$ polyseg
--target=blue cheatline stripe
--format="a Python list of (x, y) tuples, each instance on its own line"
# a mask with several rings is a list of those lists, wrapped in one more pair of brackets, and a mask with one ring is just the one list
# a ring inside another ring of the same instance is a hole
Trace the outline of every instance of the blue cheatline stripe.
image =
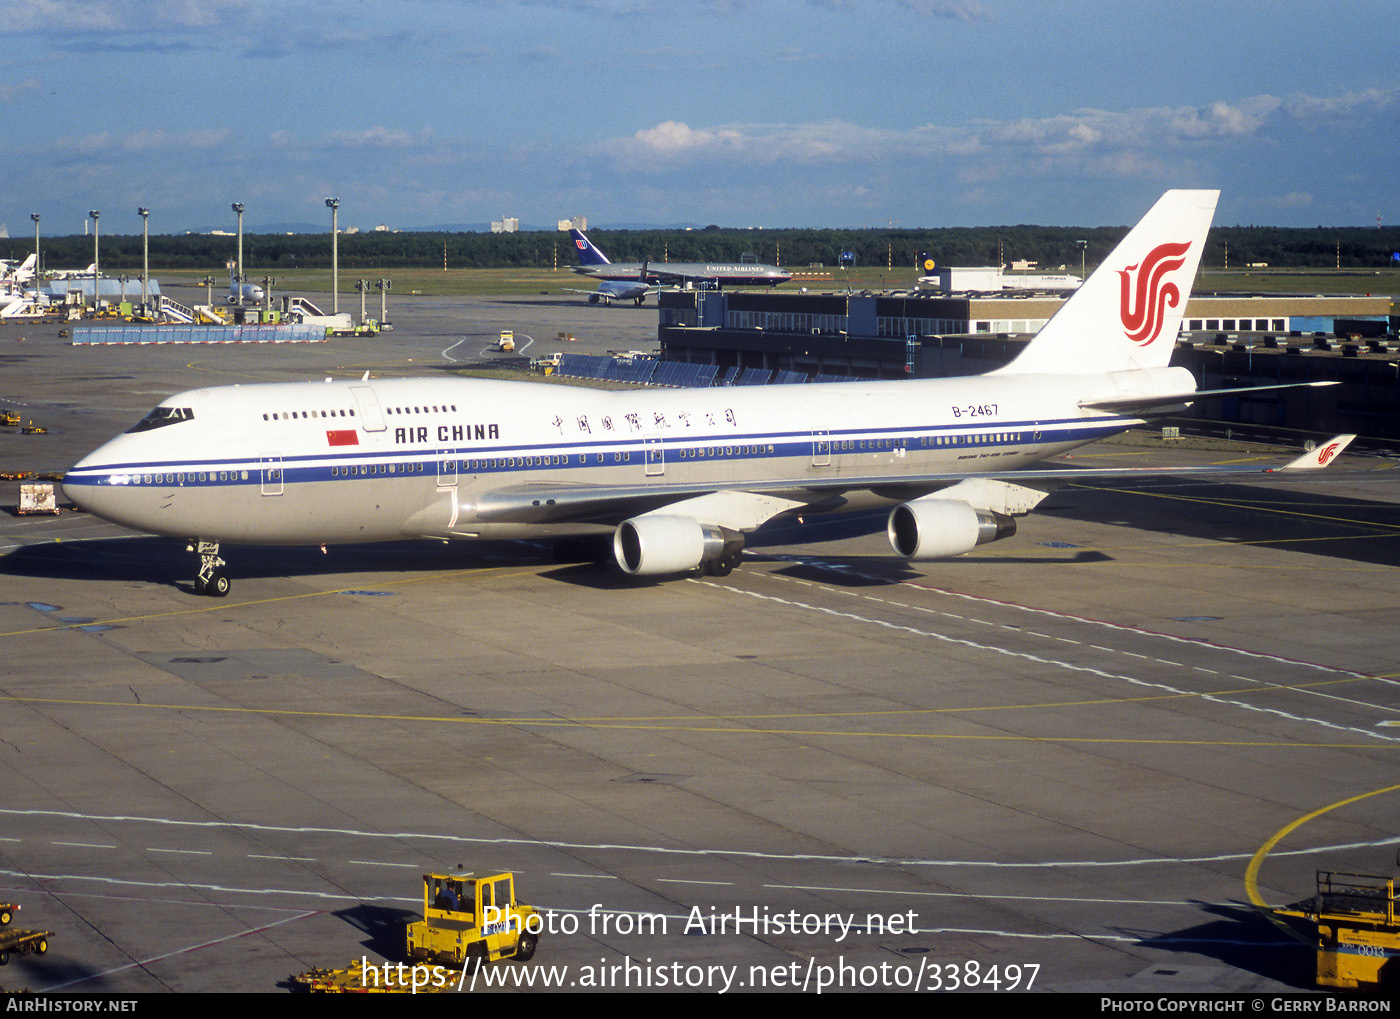
[[(445, 458), (438, 449), (303, 454), (279, 458), (274, 464), (245, 457), (188, 462), (150, 461), (85, 468), (64, 478), (66, 484), (109, 486), (113, 475), (185, 474), (185, 480), (157, 482), (161, 484), (218, 485), (261, 483), (264, 469), (280, 469), (283, 480), (303, 482), (435, 476), (442, 462), (458, 461), (460, 471), (476, 475), (530, 471), (611, 467), (627, 463), (644, 463), (649, 444), (641, 437), (604, 443), (568, 443), (544, 446), (500, 445), (453, 451)], [(810, 457), (815, 445), (830, 446), (829, 455), (840, 456), (908, 450), (972, 450), (1089, 440), (1120, 431), (1129, 423), (1125, 420), (1097, 420), (1091, 425), (1079, 418), (1067, 422), (988, 425), (973, 431), (948, 426), (886, 430), (847, 430), (816, 436), (809, 432), (735, 435), (663, 441), (661, 447), (669, 462), (723, 461)], [(842, 443), (907, 440), (917, 433), (931, 440), (941, 437), (955, 440), (944, 445), (892, 446), (874, 448), (841, 448)], [(700, 457), (686, 456), (689, 451), (713, 448), (732, 452)], [(396, 470), (349, 474), (350, 468), (392, 467)], [(198, 480), (198, 475), (239, 474), (235, 477)], [(986, 436), (1007, 436), (993, 441), (972, 441)], [(1038, 431), (1042, 437), (1035, 441), (1026, 434)], [(546, 463), (522, 463), (528, 459), (550, 460)], [(561, 456), (564, 463), (551, 462)]]

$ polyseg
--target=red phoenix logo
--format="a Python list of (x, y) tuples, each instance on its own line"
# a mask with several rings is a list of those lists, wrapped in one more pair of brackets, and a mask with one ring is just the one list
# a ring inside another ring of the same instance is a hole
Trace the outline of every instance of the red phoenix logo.
[(1336, 454), (1339, 443), (1330, 443), (1319, 452), (1317, 459), (1319, 466), (1327, 465)]
[[(1121, 296), (1120, 315), (1128, 339), (1144, 347), (1156, 340), (1164, 323), (1164, 312), (1167, 307), (1175, 307), (1181, 299), (1180, 291), (1174, 283), (1163, 283), (1163, 277), (1182, 266), (1191, 244), (1167, 242), (1157, 246), (1138, 264), (1119, 271)], [(1132, 282), (1132, 273), (1137, 272), (1136, 283)]]

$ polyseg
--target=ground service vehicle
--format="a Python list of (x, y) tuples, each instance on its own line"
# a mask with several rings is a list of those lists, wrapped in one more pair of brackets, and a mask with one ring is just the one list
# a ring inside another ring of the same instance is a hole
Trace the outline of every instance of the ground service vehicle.
[[(44, 955), (48, 950), (48, 939), (54, 936), (52, 931), (38, 930), (0, 929), (0, 966), (7, 965), (11, 953)], [(0, 928), (8, 928), (15, 914), (22, 907), (16, 903), (0, 901)]]
[(7, 965), (11, 953), (44, 955), (48, 950), (48, 939), (53, 936), (53, 932), (45, 930), (6, 930), (0, 933), (0, 966)]
[(363, 957), (342, 969), (313, 968), (288, 979), (292, 987), (312, 993), (439, 992), (457, 989), (463, 968), (471, 974), (483, 962), (509, 957), (528, 962), (537, 948), (541, 919), (536, 908), (515, 902), (513, 873), (501, 873), (478, 878), (472, 873), (439, 874), (423, 874), (423, 919), (407, 925), (406, 954), (410, 964), (396, 963), (372, 964)]
[(504, 873), (478, 877), (472, 874), (430, 874), (423, 875), (424, 891), (423, 920), (409, 924), (407, 930), (407, 956), (412, 961), (426, 961), (456, 966), (466, 963), (471, 970), (482, 962), (510, 957), (528, 962), (536, 950), (540, 926), (540, 916), (533, 907), (516, 903), (512, 873)]
[(1396, 880), (1386, 877), (1338, 872), (1318, 871), (1316, 896), (1311, 904), (1276, 911), (1281, 916), (1303, 920), (1315, 926), (1317, 951), (1316, 981), (1320, 986), (1352, 989), (1400, 986), (1400, 919), (1397, 915)]
[(365, 993), (438, 992), (456, 988), (456, 981), (440, 983), (424, 978), (418, 987), (413, 984), (414, 974), (410, 973), (407, 979), (400, 979), (393, 966), (382, 967), (367, 964), (364, 960), (354, 961), (348, 968), (336, 970), (313, 968), (290, 978), (290, 984), (294, 989), (308, 993)]

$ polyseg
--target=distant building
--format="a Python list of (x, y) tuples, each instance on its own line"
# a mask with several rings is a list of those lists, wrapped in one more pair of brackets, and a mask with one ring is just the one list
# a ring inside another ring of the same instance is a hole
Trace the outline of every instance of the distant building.
[[(806, 293), (729, 290), (716, 292), (668, 291), (659, 294), (659, 342), (667, 360), (879, 378), (960, 375), (987, 371), (1006, 363), (1063, 303), (1063, 295), (1011, 293), (945, 295), (924, 291), (880, 293)], [(1246, 343), (1277, 354), (1304, 345), (1302, 330), (1333, 329), (1335, 319), (1346, 319), (1348, 334), (1387, 329), (1390, 298), (1386, 297), (1278, 295), (1206, 295), (1189, 297), (1181, 332), (1204, 334), (1219, 346), (1238, 340), (1240, 332), (1262, 334)], [(1386, 392), (1394, 414), (1394, 374)], [(911, 361), (911, 344), (920, 348)]]
[(562, 219), (557, 222), (557, 229), (562, 232), (566, 232), (572, 229), (576, 229), (582, 232), (586, 232), (587, 228), (587, 218), (584, 216), (575, 216), (569, 219)]
[[(946, 266), (937, 268), (933, 274), (919, 278), (919, 285), (946, 293), (991, 293), (1014, 290), (1027, 291), (1060, 291), (1076, 289), (1082, 281), (1079, 277), (1066, 274), (1032, 274), (1008, 275), (999, 266), (987, 267), (963, 267)], [(1028, 265), (1023, 262), (1012, 265)]]
[(511, 233), (518, 232), (519, 228), (519, 218), (507, 217), (499, 221), (491, 221), (491, 233)]

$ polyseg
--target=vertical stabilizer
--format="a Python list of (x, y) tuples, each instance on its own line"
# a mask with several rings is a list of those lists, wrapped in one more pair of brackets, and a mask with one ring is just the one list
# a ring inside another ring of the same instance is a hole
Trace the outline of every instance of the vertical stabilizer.
[(1163, 367), (1168, 364), (1198, 267), (1219, 194), (1216, 190), (1174, 190), (1166, 192), (1086, 281), (1052, 317), (1016, 360), (996, 373), (1000, 374), (1077, 374)]
[(575, 228), (570, 230), (570, 234), (579, 253), (579, 265), (584, 266), (597, 266), (611, 264), (605, 255), (593, 245), (581, 231)]

